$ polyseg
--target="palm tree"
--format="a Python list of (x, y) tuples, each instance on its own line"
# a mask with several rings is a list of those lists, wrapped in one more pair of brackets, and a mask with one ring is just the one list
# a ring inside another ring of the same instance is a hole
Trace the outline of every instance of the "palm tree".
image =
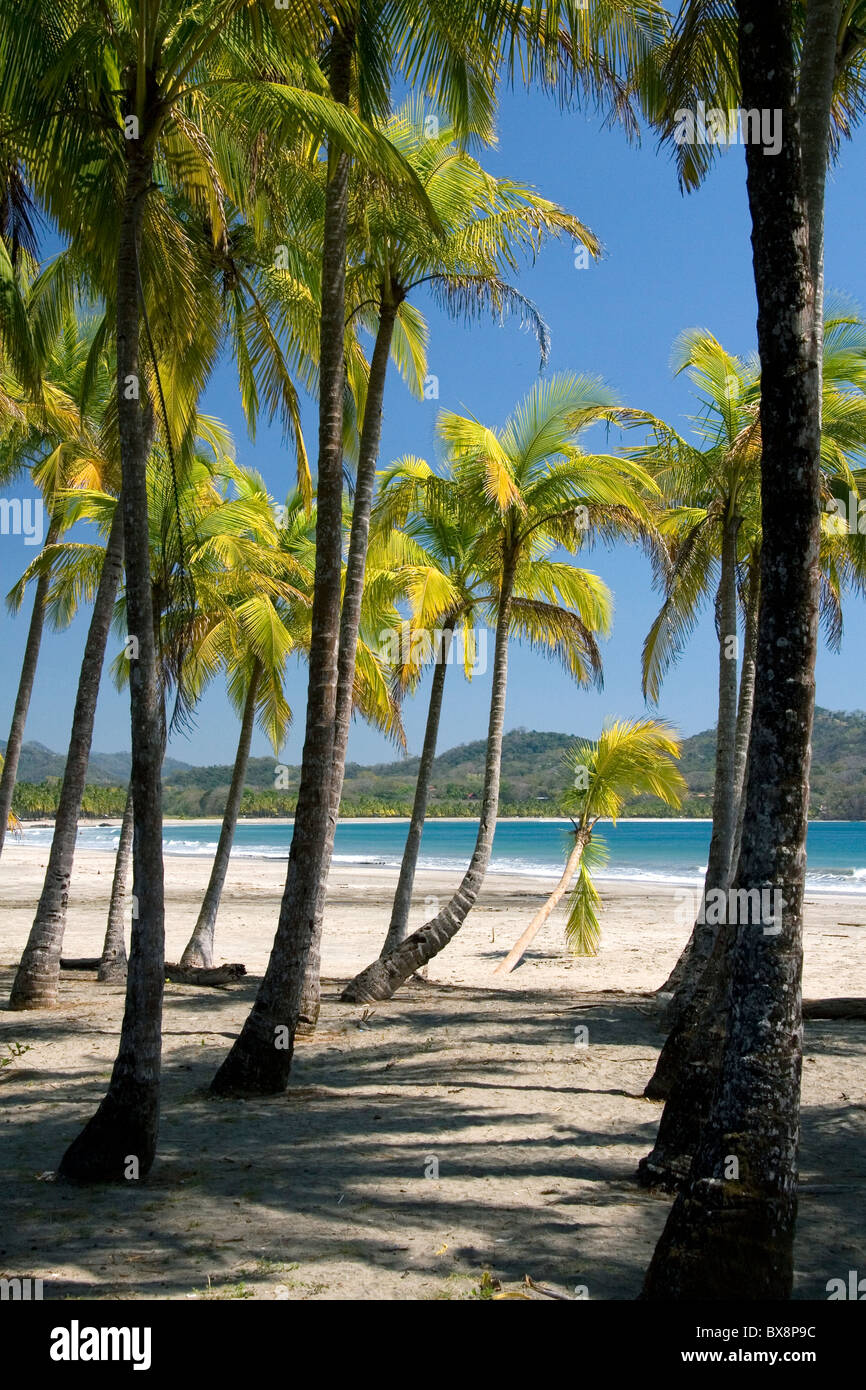
[[(342, 595), (342, 536), (344, 355), (350, 154), (345, 146), (329, 154), (322, 234), (322, 284), (319, 377), (319, 453), (317, 495), (318, 521), (305, 740), (287, 878), (271, 962), (244, 1031), (214, 1081), (215, 1090), (274, 1088), (261, 1074), (277, 1068), (276, 1090), (284, 1087), (291, 1061), (291, 1048), (275, 1054), (270, 1033), (261, 1049), (261, 1019), (273, 1012), (283, 1018), (287, 988), (296, 994), (288, 1009), (292, 1039), (300, 1012), (307, 963), (312, 948), (317, 1001), (310, 1011), (317, 1014), (318, 974), (315, 947), (332, 835), (332, 781)], [(328, 82), (333, 103), (349, 107), (354, 79), (363, 117), (384, 119), (392, 66), (404, 66), (418, 74), (417, 62), (423, 60), (423, 87), (437, 92), (445, 109), (453, 111), (462, 130), (489, 134), (493, 94), (487, 68), (494, 49), (477, 12), (481, 7), (468, 3), (444, 16), (428, 7), (395, 7), (391, 13), (372, 14), (350, 0), (333, 11), (328, 47)], [(384, 374), (388, 352), (371, 364), (371, 375)], [(432, 229), (439, 231), (437, 219), (429, 208)], [(345, 683), (351, 692), (353, 683), (350, 672)], [(371, 413), (370, 430), (379, 428)], [(434, 52), (439, 62), (428, 62)]]
[[(278, 534), (280, 553), (291, 559), (286, 571), (297, 596), (289, 602), (258, 592), (250, 585), (248, 568), (224, 548), (235, 541), (221, 534), (224, 561), (238, 592), (226, 594), (227, 611), (208, 629), (189, 656), (189, 662), (199, 669), (189, 685), (197, 695), (217, 662), (226, 668), (229, 698), (241, 716), (239, 740), (216, 852), (203, 902), (192, 934), (180, 959), (183, 966), (212, 967), (214, 932), (243, 793), (254, 725), (258, 717), (277, 755), (284, 741), (292, 715), (282, 689), (287, 658), (293, 650), (308, 645), (309, 607), (312, 579), (315, 515), (305, 509), (300, 492), (288, 500)], [(274, 510), (259, 479), (248, 473), (242, 495), (247, 503), (254, 501), (265, 504), (261, 516), (248, 507), (261, 543), (273, 529)]]
[(56, 1002), (61, 943), (65, 924), (73, 857), (81, 803), (84, 791), (104, 653), (110, 629), (123, 563), (123, 538), (120, 511), (118, 507), (105, 547), (86, 642), (77, 692), (71, 734), (45, 879), (34, 922), (13, 983), (8, 1006), (13, 1010), (52, 1007)]
[[(663, 673), (680, 652), (716, 577), (715, 609), (718, 656), (718, 710), (711, 841), (702, 898), (719, 889), (726, 891), (734, 868), (743, 780), (750, 728), (758, 593), (757, 559), (760, 545), (758, 378), (757, 364), (743, 362), (727, 353), (711, 335), (692, 330), (682, 335), (674, 349), (674, 370), (687, 370), (701, 394), (701, 412), (696, 423), (701, 448), (687, 441), (665, 423), (653, 421), (654, 441), (636, 454), (658, 482), (669, 506), (658, 527), (669, 539), (672, 562), (664, 580), (665, 600), (645, 642), (643, 657), (643, 694), (657, 702)], [(701, 912), (680, 961), (661, 991), (679, 985), (671, 1011), (672, 1022), (690, 1000), (715, 938), (714, 930)], [(738, 694), (738, 587), (744, 618), (744, 647)], [(663, 1082), (658, 1072), (651, 1080), (645, 1094), (657, 1098)]]
[[(52, 324), (37, 282), (18, 287), (35, 353), (38, 345), (39, 384), (28, 390), (0, 357), (0, 393), (5, 401), (5, 427), (0, 448), (0, 475), (5, 483), (13, 481), (26, 467), (42, 495), (42, 506), (49, 519), (44, 546), (52, 546), (62, 532), (56, 495), (65, 487), (111, 485), (114, 475), (97, 434), (108, 390), (105, 355), (98, 352), (97, 323), (68, 309)], [(44, 626), (49, 577), (43, 570), (38, 576), (0, 784), (0, 853), (11, 804)], [(82, 391), (88, 395), (86, 412), (81, 409)]]
[(670, 538), (672, 563), (665, 580), (665, 601), (644, 643), (643, 688), (645, 696), (657, 702), (664, 670), (680, 653), (716, 575), (715, 607), (718, 647), (719, 705), (712, 835), (705, 888), (726, 886), (731, 869), (737, 810), (735, 795), (738, 696), (737, 585), (739, 565), (754, 549), (759, 524), (758, 475), (760, 455), (757, 372), (755, 366), (732, 357), (710, 334), (689, 330), (675, 345), (673, 363), (676, 372), (687, 371), (701, 396), (701, 412), (696, 422), (699, 444), (691, 444), (663, 422), (653, 421), (654, 441), (634, 454), (659, 485), (667, 506), (658, 528)]
[[(656, 698), (661, 674), (693, 627), (720, 560), (721, 576), (717, 591), (716, 614), (723, 613), (722, 597), (728, 592), (727, 621), (718, 618), (720, 710), (714, 804), (714, 826), (702, 903), (715, 890), (727, 891), (736, 866), (745, 813), (744, 786), (754, 693), (761, 550), (761, 512), (758, 488), (761, 451), (759, 363), (732, 358), (709, 335), (685, 335), (692, 376), (702, 388), (701, 436), (710, 447), (699, 452), (668, 427), (656, 424), (656, 443), (637, 453), (671, 502), (691, 505), (674, 507), (659, 525), (674, 538), (674, 561), (667, 579), (665, 604), (651, 631), (644, 652), (645, 687)], [(860, 314), (839, 302), (826, 319), (823, 390), (825, 427), (822, 438), (822, 485), (828, 497), (832, 486), (855, 487), (852, 467), (866, 446), (866, 378), (866, 336)], [(707, 1035), (706, 1022), (695, 1009), (695, 993), (714, 946), (718, 930), (707, 911), (700, 911), (690, 939), (663, 991), (677, 985), (668, 1013), (670, 1031), (645, 1094), (652, 1099), (666, 1099), (684, 1059)], [(821, 618), (829, 644), (838, 649), (842, 635), (841, 588), (857, 581), (857, 568), (845, 542), (827, 526), (822, 544), (820, 571)], [(743, 617), (743, 658), (739, 700), (731, 673), (731, 637), (736, 651), (736, 591), (739, 587)], [(732, 507), (738, 519), (735, 542), (717, 533)], [(668, 1152), (671, 1116), (667, 1116), (664, 1143), (658, 1147), (646, 1172), (660, 1170), (661, 1147)], [(716, 817), (722, 818), (727, 868), (721, 867)], [(683, 1112), (690, 1125), (696, 1110), (691, 1102)]]
[(680, 757), (680, 743), (667, 723), (647, 718), (614, 722), (606, 726), (597, 742), (579, 740), (568, 749), (562, 758), (572, 777), (572, 785), (562, 798), (562, 809), (574, 820), (574, 842), (558, 884), (505, 958), (495, 967), (494, 974), (512, 972), (578, 874), (578, 879), (573, 889), (565, 934), (575, 954), (596, 955), (600, 931), (596, 910), (599, 900), (592, 878), (593, 850), (597, 859), (604, 859), (603, 842), (594, 834), (599, 820), (610, 819), (614, 826), (627, 796), (645, 794), (656, 796), (673, 808), (679, 808), (686, 784), (674, 761)]
[(127, 880), (131, 858), (134, 819), (131, 789), (128, 789), (120, 830), (114, 868), (106, 930), (102, 952), (97, 972), (97, 978), (99, 983), (118, 983), (126, 980), (128, 962), (125, 940), (125, 916)]
[[(340, 641), (338, 497), (342, 484), (339, 442), (342, 424), (343, 357), (339, 345), (345, 319), (345, 276), (348, 235), (348, 157), (332, 160), (326, 193), (323, 244), (322, 344), (318, 502), (320, 521), (305, 743), (292, 846), (277, 935), (267, 973), (241, 1035), (213, 1082), (215, 1093), (268, 1092), (285, 1089), (291, 1066), (294, 1034), (310, 981), (317, 982), (311, 1012), (317, 1009), (319, 927), (339, 792), (326, 791), (335, 762), (335, 725), (339, 646), (347, 658), (352, 640)], [(641, 59), (666, 35), (669, 20), (658, 2), (586, 8), (556, 4), (535, 10), (494, 0), (464, 0), (448, 5), (398, 6), (376, 13), (348, 0), (334, 11), (329, 52), (329, 89), (337, 102), (348, 103), (354, 61), (363, 113), (373, 115), (377, 99), (386, 96), (392, 69), (423, 86), (454, 119), (461, 136), (470, 132), (490, 138), (493, 97), (491, 81), (503, 56), (510, 76), (528, 77), (567, 98), (580, 90), (633, 125), (631, 94), (624, 76), (630, 63)], [(291, 1041), (288, 1049), (273, 1048), (274, 1029), (287, 1029)], [(387, 115), (381, 100), (375, 113), (381, 120)], [(370, 431), (379, 429), (371, 414)]]
[[(470, 680), (477, 657), (477, 624), (489, 619), (495, 622), (497, 574), (486, 566), (483, 545), (479, 550), (476, 515), (454, 479), (434, 472), (424, 460), (405, 457), (385, 473), (374, 517), (374, 551), (404, 575), (411, 614), (402, 632), (395, 634), (399, 651), (398, 680), (402, 690), (418, 681), (419, 661), (435, 656), (428, 713), (411, 818), (389, 928), (380, 956), (386, 956), (408, 936), (408, 917), (436, 750), (445, 679), (452, 656), (452, 639), (458, 659), (462, 651), (464, 672)], [(579, 683), (585, 678), (585, 634), (574, 625), (572, 609), (560, 607), (557, 580), (567, 594), (574, 571), (568, 566), (537, 556), (521, 563), (515, 581), (510, 634), (528, 641), (543, 653), (559, 658)]]
[[(177, 495), (161, 453), (156, 451), (150, 475), (155, 606), (158, 617), (163, 700), (176, 674), (179, 632), (193, 624), (199, 630), (214, 622), (215, 603), (220, 603), (219, 618), (240, 587), (226, 566), (236, 566), (242, 581), (256, 590), (255, 602), (265, 603), (268, 586), (281, 583), (273, 557), (279, 530), (262, 483), (239, 469), (219, 451), (229, 446), (227, 434), (215, 422), (201, 418), (198, 428), (215, 452), (190, 460), (183, 459)], [(111, 614), (101, 626), (99, 651), (86, 653), (42, 901), (15, 981), (16, 1006), (33, 1008), (56, 995), (67, 896), (99, 678)], [(110, 550), (103, 552), (98, 545), (70, 543), (56, 545), (38, 560), (54, 573), (48, 607), (68, 622), (82, 588), (102, 585)], [(116, 532), (120, 512), (115, 499), (103, 493), (81, 489), (69, 498), (69, 520), (95, 520), (104, 531)], [(105, 951), (106, 963), (118, 952), (122, 937), (123, 862), (127, 836), (122, 832)], [(123, 680), (128, 672), (128, 650), (125, 646), (114, 667)], [(229, 482), (239, 486), (240, 498), (227, 500), (223, 493)], [(247, 544), (244, 535), (257, 520), (259, 538)], [(187, 534), (176, 537), (177, 515), (185, 517)], [(126, 636), (123, 602), (114, 617)], [(195, 584), (195, 611), (190, 613), (190, 580)], [(88, 685), (87, 672), (95, 672), (95, 680)]]
[(341, 996), (353, 1001), (388, 998), (417, 969), (439, 952), (456, 934), (477, 899), (492, 849), (497, 809), (507, 680), (508, 641), (516, 605), (523, 605), (529, 630), (539, 633), (559, 597), (571, 611), (567, 620), (574, 637), (583, 639), (582, 681), (599, 678), (601, 662), (593, 634), (609, 631), (611, 598), (605, 585), (587, 571), (558, 564), (543, 601), (525, 598), (517, 588), (521, 574), (555, 564), (546, 557), (556, 544), (572, 552), (580, 549), (589, 520), (589, 505), (631, 512), (636, 519), (649, 518), (637, 488), (656, 491), (647, 473), (631, 461), (584, 453), (576, 443), (581, 432), (592, 424), (617, 418), (613, 399), (596, 379), (559, 376), (533, 388), (502, 429), (492, 429), (473, 419), (443, 411), (438, 428), (454, 459), (454, 475), (466, 497), (473, 499), (480, 545), (484, 548), (486, 570), (497, 573), (493, 673), (484, 784), (476, 845), (463, 881), (447, 906), (388, 955), (369, 965)]
[[(457, 144), (455, 131), (447, 125), (431, 138), (422, 100), (408, 101), (382, 129), (416, 174), (443, 231), (432, 239), (426, 217), (395, 201), (388, 186), (372, 175), (360, 175), (350, 204), (347, 297), (354, 307), (350, 318), (373, 334), (374, 346), (365, 390), (346, 577), (342, 599), (334, 741), (331, 837), (326, 851), (329, 863), (339, 805), (351, 717), (354, 664), (388, 361), (393, 350), (419, 395), (423, 394), (426, 324), (412, 301), (422, 286), (433, 293), (449, 311), (465, 319), (487, 311), (501, 318), (506, 310), (517, 310), (536, 331), (545, 363), (549, 332), (532, 304), (503, 278), (516, 269), (520, 252), (535, 253), (546, 236), (568, 235), (598, 254), (598, 242), (579, 220), (520, 184), (490, 176)], [(314, 1027), (319, 1007), (319, 921), (315, 930), (306, 965), (299, 1025), (306, 1033)], [(351, 263), (354, 248), (362, 248), (356, 263)]]
[[(79, 817), (85, 784), (104, 656), (114, 614), (123, 563), (122, 509), (110, 494), (80, 488), (67, 495), (67, 526), (74, 519), (99, 519), (107, 532), (106, 547), (58, 542), (44, 550), (30, 569), (60, 571), (47, 601), (69, 621), (81, 585), (94, 589), (93, 608), (81, 666), (69, 744), (48, 863), (37, 912), (12, 987), (9, 1006), (14, 1009), (50, 1008), (56, 1001), (60, 960)], [(222, 431), (203, 420), (198, 429), (212, 440), (219, 440)], [(177, 503), (172, 489), (171, 504), (174, 509)]]
[[(830, 147), (830, 104), (837, 59), (840, 5), (821, 0), (809, 8), (800, 74), (817, 77), (814, 100), (802, 105), (799, 121), (783, 121), (782, 149), (773, 161), (752, 144), (746, 150), (761, 363), (762, 548), (757, 670), (741, 852), (733, 885), (746, 891), (770, 884), (785, 899), (781, 922), (769, 934), (741, 921), (726, 935), (729, 957), (728, 1025), (718, 1064), (708, 1069), (713, 1095), (685, 1186), (675, 1200), (646, 1277), (644, 1298), (729, 1298), (731, 1289), (751, 1299), (789, 1298), (792, 1289), (799, 1125), (803, 892), (817, 639), (820, 487), (823, 192)], [(738, 70), (743, 107), (792, 112), (798, 97), (792, 7), (781, 0), (740, 0), (736, 7)], [(730, 1155), (737, 1158), (736, 1178), (725, 1177)]]
[[(97, 16), (80, 0), (66, 7), (59, 21), (45, 0), (26, 0), (5, 30), (0, 59), (8, 113), (22, 131), (23, 154), (36, 192), (62, 231), (76, 234), (81, 255), (111, 307), (117, 344), (117, 412), (122, 470), (128, 610), (138, 652), (131, 683), (134, 811), (133, 884), (139, 910), (128, 982), (125, 1028), (109, 1094), (97, 1117), (63, 1160), (66, 1175), (91, 1178), (122, 1175), (122, 1155), (136, 1153), (142, 1173), (150, 1169), (156, 1141), (162, 984), (163, 902), (161, 832), (162, 719), (150, 588), (146, 465), (154, 429), (139, 336), (140, 309), (158, 285), (171, 306), (172, 356), (182, 359), (184, 318), (196, 309), (188, 293), (190, 259), (164, 187), (207, 209), (217, 244), (224, 233), (227, 183), (240, 207), (259, 198), (260, 181), (248, 175), (262, 148), (250, 130), (266, 131), (276, 145), (292, 143), (300, 130), (327, 137), (405, 178), (404, 166), (386, 142), (330, 98), (312, 53), (323, 24), (319, 7), (305, 3), (259, 13), (253, 25), (243, 0), (213, 0), (189, 25), (186, 7), (174, 0), (154, 8), (105, 5)], [(94, 75), (69, 54), (97, 50), (107, 55)], [(316, 91), (297, 85), (300, 66)], [(152, 336), (146, 322), (151, 364), (155, 364)], [(198, 387), (211, 363), (200, 363)], [(59, 113), (76, 109), (75, 123)], [(85, 208), (81, 171), (87, 171)]]
[[(400, 630), (385, 635), (395, 640), (394, 664), (397, 683), (403, 692), (416, 684), (425, 660), (435, 659), (424, 737), (411, 815), (388, 931), (380, 955), (385, 956), (408, 936), (408, 919), (434, 764), (445, 683), (455, 632), (462, 647), (464, 673), (471, 679), (476, 652), (475, 622), (492, 598), (480, 580), (474, 558), (476, 530), (470, 510), (463, 504), (455, 483), (435, 473), (423, 459), (407, 456), (397, 461), (382, 477), (378, 501), (373, 516), (373, 555), (404, 577), (412, 615)], [(436, 633), (436, 642), (428, 641), (431, 631)]]

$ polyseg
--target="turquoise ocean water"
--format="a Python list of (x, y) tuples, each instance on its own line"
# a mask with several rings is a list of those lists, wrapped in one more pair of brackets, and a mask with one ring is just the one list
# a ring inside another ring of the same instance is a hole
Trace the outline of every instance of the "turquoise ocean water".
[[(707, 861), (711, 823), (702, 821), (651, 821), (637, 820), (599, 827), (610, 851), (609, 861), (597, 877), (688, 884), (699, 884)], [(866, 894), (866, 822), (813, 822), (809, 828), (807, 885), (810, 890)], [(563, 864), (568, 822), (500, 821), (497, 826), (490, 872), (550, 876)], [(338, 826), (335, 849), (335, 865), (365, 864), (398, 867), (407, 831), (407, 821), (343, 821)], [(469, 861), (478, 825), (474, 820), (430, 820), (425, 828), (419, 867), (462, 871)], [(240, 856), (279, 858), (288, 856), (292, 823), (275, 821), (259, 824), (239, 823), (233, 852)], [(177, 822), (165, 824), (164, 841), (166, 854), (211, 856), (216, 848), (218, 825)], [(117, 847), (117, 828), (95, 825), (81, 828), (78, 844), (83, 848), (110, 849)], [(50, 829), (24, 829), (24, 844), (47, 845), (52, 835)]]

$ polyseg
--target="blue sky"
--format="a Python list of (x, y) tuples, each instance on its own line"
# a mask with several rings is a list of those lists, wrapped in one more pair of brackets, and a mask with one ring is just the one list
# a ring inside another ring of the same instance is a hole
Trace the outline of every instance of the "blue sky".
[[(599, 373), (628, 405), (650, 410), (685, 429), (692, 404), (687, 382), (673, 379), (668, 366), (672, 341), (685, 327), (707, 327), (734, 353), (755, 348), (755, 309), (742, 147), (725, 152), (703, 190), (684, 198), (678, 191), (673, 164), (648, 136), (640, 147), (628, 144), (621, 130), (605, 130), (594, 116), (562, 112), (539, 94), (504, 94), (497, 147), (482, 158), (492, 172), (526, 181), (585, 220), (605, 244), (604, 260), (577, 270), (569, 243), (552, 243), (520, 277), (520, 289), (536, 301), (552, 330), (551, 371)], [(636, 716), (646, 709), (640, 691), (640, 649), (658, 605), (647, 562), (635, 549), (593, 550), (584, 560), (614, 589), (616, 608), (614, 634), (605, 647), (605, 684), (602, 692), (578, 690), (556, 666), (515, 645), (511, 662), (506, 725), (595, 736), (606, 716)], [(439, 378), (440, 400), (415, 402), (392, 369), (386, 397), (381, 465), (407, 451), (433, 458), (437, 408), (459, 409), (496, 425), (537, 379), (538, 355), (535, 340), (512, 322), (464, 327), (428, 306), (431, 330), (429, 370)], [(866, 272), (861, 241), (866, 209), (861, 149), (847, 144), (828, 187), (827, 284), (866, 305)], [(66, 633), (46, 635), (26, 735), (62, 752), (66, 746), (87, 619), (80, 617)], [(667, 677), (658, 710), (688, 735), (714, 724), (716, 675), (712, 619), (708, 611), (681, 662)], [(247, 440), (231, 363), (224, 363), (207, 393), (204, 406), (233, 428), (240, 460), (260, 469), (277, 499), (291, 486), (294, 465), (277, 429), (260, 428), (255, 445)], [(837, 657), (822, 647), (817, 670), (817, 703), (833, 709), (862, 708), (866, 616), (862, 602), (847, 605), (844, 650)], [(230, 762), (235, 752), (237, 723), (220, 686), (202, 701), (192, 733), (172, 739), (172, 756), (195, 763)], [(490, 679), (480, 675), (468, 686), (456, 669), (448, 675), (439, 748), (485, 736)], [(15, 620), (0, 612), (0, 735), (7, 736), (30, 605)], [(104, 678), (93, 748), (108, 752), (129, 747), (128, 703)], [(300, 762), (306, 677), (304, 666), (293, 665), (287, 687), (295, 717), (281, 760)], [(356, 721), (350, 742), (349, 759), (365, 763), (397, 757), (395, 746)], [(34, 553), (19, 536), (0, 536), (0, 585), (4, 594)], [(427, 683), (404, 710), (409, 751), (419, 751), (426, 710)], [(315, 408), (304, 410), (308, 446), (315, 451)], [(258, 732), (252, 752), (264, 756), (270, 747)]]

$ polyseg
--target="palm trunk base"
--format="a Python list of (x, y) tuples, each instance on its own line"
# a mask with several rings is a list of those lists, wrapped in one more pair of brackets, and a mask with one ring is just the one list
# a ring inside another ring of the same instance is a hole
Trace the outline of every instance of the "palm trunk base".
[(103, 957), (99, 964), (97, 972), (97, 983), (122, 983), (126, 981), (127, 975), (127, 958), (124, 950), (122, 955), (118, 954), (108, 958)]
[(9, 1007), (10, 1011), (33, 1011), (55, 1008), (58, 1003), (58, 995), (56, 984), (52, 981), (45, 981), (43, 986), (35, 988), (29, 987), (26, 992), (14, 991), (10, 994)]
[(89, 1122), (65, 1152), (58, 1170), (58, 1176), (75, 1182), (90, 1183), (133, 1181), (146, 1178), (155, 1158), (158, 1120), (158, 1086), (143, 1084), (126, 1083), (124, 1100), (118, 1099), (109, 1092)]
[(56, 960), (56, 966), (38, 974), (28, 972), (23, 961), (20, 965), (15, 977), (10, 995), (9, 1008), (13, 1011), (48, 1009), (56, 1007), (58, 1002), (58, 989), (60, 966), (59, 954)]
[(640, 1297), (644, 1300), (768, 1301), (789, 1299), (793, 1282), (792, 1239), (796, 1216), (796, 1199), (792, 1194), (770, 1195), (759, 1190), (741, 1191), (743, 1185), (717, 1178), (695, 1180), (677, 1197), (650, 1265)]
[(381, 957), (371, 963), (346, 986), (340, 997), (343, 1002), (358, 1003), (381, 1002), (392, 998), (396, 992), (419, 968), (423, 968), (439, 949), (434, 945), (428, 946), (425, 939), (427, 929), (421, 928), (387, 957)]
[(470, 896), (460, 889), (450, 904), (434, 918), (411, 934), (395, 951), (374, 961), (349, 982), (340, 996), (341, 1001), (352, 1003), (382, 1002), (390, 999), (415, 973), (420, 971), (449, 944), (460, 928), (474, 902), (474, 895)]
[(213, 969), (213, 957), (212, 944), (200, 938), (194, 936), (187, 945), (178, 963), (184, 968)]
[(401, 981), (394, 982), (386, 957), (381, 957), (363, 970), (346, 986), (340, 996), (341, 1002), (356, 1003), (366, 1003), (390, 999)]
[[(284, 1026), (265, 1018), (264, 1013), (257, 1013), (254, 1006), (238, 1038), (214, 1077), (209, 1089), (213, 1096), (271, 1095), (283, 1093), (288, 1085), (293, 1053), (293, 1038), (290, 1033), (280, 1032)], [(288, 1044), (284, 1047), (279, 1045), (283, 1040)]]

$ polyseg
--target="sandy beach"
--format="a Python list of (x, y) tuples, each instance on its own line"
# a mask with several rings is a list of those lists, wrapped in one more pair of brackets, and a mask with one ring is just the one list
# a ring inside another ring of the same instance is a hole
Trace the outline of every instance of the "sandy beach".
[[(62, 973), (59, 1008), (36, 1014), (5, 1010), (12, 973), (32, 920), (48, 851), (7, 844), (0, 890), (0, 1056), (14, 1043), (28, 1049), (1, 1070), (5, 1217), (0, 1244), (0, 1275), (42, 1277), (47, 1298), (477, 1298), (484, 1269), (511, 1290), (528, 1275), (564, 1295), (594, 1299), (635, 1298), (670, 1200), (645, 1194), (632, 1182), (637, 1161), (650, 1148), (661, 1107), (641, 1097), (661, 1041), (652, 991), (663, 982), (686, 937), (673, 889), (645, 883), (603, 883), (602, 947), (598, 958), (573, 960), (565, 949), (560, 915), (549, 922), (518, 970), (505, 979), (490, 974), (552, 886), (552, 881), (490, 874), (479, 906), (451, 946), (431, 963), (428, 985), (407, 987), (392, 1001), (364, 1010), (337, 1002), (342, 983), (376, 954), (387, 925), (394, 871), (337, 864), (331, 876), (323, 956), (323, 1005), (318, 1034), (299, 1045), (288, 1095), (241, 1103), (209, 1100), (204, 1090), (248, 1011), (273, 938), (285, 866), (276, 860), (234, 860), (218, 924), (217, 958), (245, 962), (249, 978), (223, 990), (166, 985), (161, 1153), (146, 1184), (82, 1192), (46, 1178), (101, 1097), (117, 1047), (124, 992), (82, 973)], [(866, 1186), (866, 1023), (808, 1022), (803, 1085), (802, 1189), (796, 1260), (796, 1298), (826, 1298), (826, 1281), (866, 1264), (857, 1233)], [(866, 994), (866, 897), (807, 895), (804, 993), (810, 998)], [(111, 881), (111, 855), (85, 850), (77, 856), (64, 956), (99, 954)], [(200, 857), (167, 857), (167, 959), (179, 957), (195, 919), (211, 865)], [(419, 926), (455, 886), (454, 873), (419, 872), (412, 923)]]

